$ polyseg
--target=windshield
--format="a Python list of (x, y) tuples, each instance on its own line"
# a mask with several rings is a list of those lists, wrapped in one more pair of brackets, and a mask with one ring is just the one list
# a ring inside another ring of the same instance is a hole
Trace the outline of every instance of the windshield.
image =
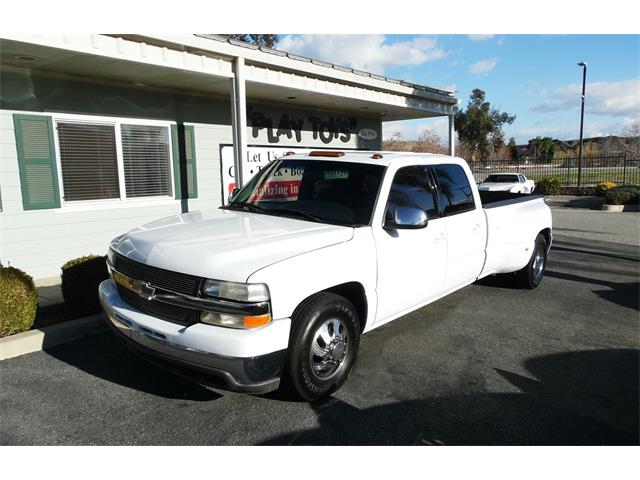
[(291, 159), (280, 159), (272, 162), (265, 167), (242, 188), (225, 208), (241, 210), (272, 215), (278, 215), (325, 223), (354, 226), (366, 225), (370, 224), (375, 202), (384, 172), (384, 167), (379, 165), (319, 160)]
[(518, 179), (517, 175), (489, 175), (484, 181), (484, 182), (489, 183), (518, 183)]

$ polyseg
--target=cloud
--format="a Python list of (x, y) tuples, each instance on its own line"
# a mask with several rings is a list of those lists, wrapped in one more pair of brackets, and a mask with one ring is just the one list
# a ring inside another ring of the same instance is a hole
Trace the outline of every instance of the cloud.
[(471, 41), (476, 42), (488, 40), (493, 38), (496, 36), (493, 34), (470, 34), (466, 36), (471, 40)]
[(469, 70), (471, 74), (478, 75), (488, 75), (493, 69), (497, 63), (497, 59), (487, 59), (476, 62), (470, 66)]
[[(640, 110), (640, 76), (638, 78), (615, 82), (598, 82), (586, 84), (585, 112), (600, 115), (623, 116), (637, 115)], [(572, 84), (556, 90), (548, 101), (531, 108), (533, 112), (546, 113), (580, 108), (581, 84)]]
[(444, 57), (448, 53), (437, 46), (437, 39), (429, 37), (416, 37), (410, 40), (403, 41), (387, 42), (385, 35), (380, 34), (370, 35), (322, 35), (306, 34), (304, 35), (287, 35), (278, 43), (278, 49), (329, 62), (375, 73), (383, 73), (388, 69), (400, 66), (414, 66)]
[(426, 128), (437, 134), (440, 138), (442, 145), (446, 147), (448, 140), (448, 118), (438, 117), (430, 119), (407, 120), (383, 122), (383, 139), (390, 139), (395, 132), (400, 132), (404, 140), (417, 140), (420, 135)]

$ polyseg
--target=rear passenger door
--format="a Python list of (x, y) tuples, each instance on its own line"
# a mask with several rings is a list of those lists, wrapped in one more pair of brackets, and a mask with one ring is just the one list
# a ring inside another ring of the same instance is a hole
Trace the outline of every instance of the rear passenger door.
[(480, 204), (475, 201), (472, 188), (465, 170), (459, 164), (442, 164), (431, 167), (431, 171), (437, 182), (439, 210), (444, 221), (447, 234), (447, 260), (444, 290), (449, 291), (460, 287), (474, 281), (481, 272), (485, 259), (485, 250), (487, 234), (485, 215)]

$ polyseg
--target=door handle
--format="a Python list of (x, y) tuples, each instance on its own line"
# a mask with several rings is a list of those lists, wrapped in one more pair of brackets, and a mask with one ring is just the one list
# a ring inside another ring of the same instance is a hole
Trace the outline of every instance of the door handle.
[(474, 224), (472, 228), (472, 232), (475, 233), (480, 229), (480, 224)]

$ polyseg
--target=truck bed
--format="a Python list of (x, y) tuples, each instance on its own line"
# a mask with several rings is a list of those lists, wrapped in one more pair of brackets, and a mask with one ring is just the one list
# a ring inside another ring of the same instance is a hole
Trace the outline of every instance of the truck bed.
[(529, 194), (513, 193), (504, 191), (479, 191), (481, 201), (483, 208), (494, 208), (528, 201), (536, 199), (544, 199), (544, 195), (540, 194)]
[(487, 223), (486, 261), (481, 276), (496, 273), (505, 273), (517, 271), (525, 265), (530, 257), (534, 241), (541, 229), (541, 225), (551, 227), (550, 211), (544, 200), (544, 195), (538, 194), (524, 194), (505, 192), (485, 192), (479, 191), (480, 196)]

